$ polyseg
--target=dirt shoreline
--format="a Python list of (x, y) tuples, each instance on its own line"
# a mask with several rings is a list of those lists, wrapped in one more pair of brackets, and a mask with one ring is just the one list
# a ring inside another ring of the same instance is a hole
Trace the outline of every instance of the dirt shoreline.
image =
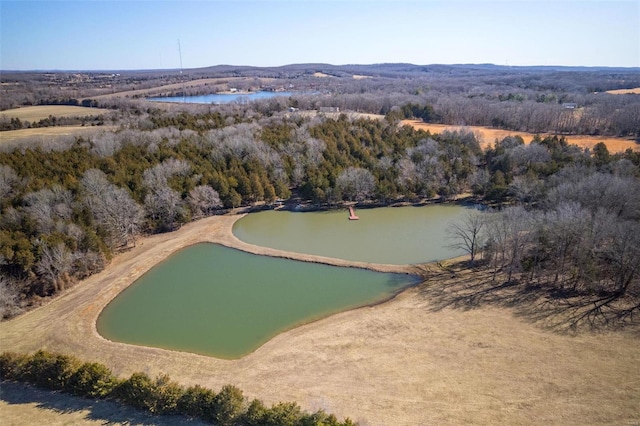
[[(116, 257), (108, 268), (84, 281), (50, 303), (0, 325), (0, 346), (3, 351), (31, 352), (42, 348), (76, 355), (81, 359), (104, 363), (122, 377), (139, 370), (154, 376), (164, 372), (183, 385), (199, 384), (216, 390), (229, 383), (239, 386), (249, 398), (260, 398), (268, 404), (284, 401), (296, 401), (306, 410), (322, 409), (370, 425), (459, 424), (622, 423), (640, 420), (640, 339), (627, 333), (569, 336), (547, 332), (517, 317), (508, 309), (488, 306), (474, 309), (437, 309), (418, 287), (411, 288), (383, 304), (351, 310), (281, 333), (252, 353), (238, 360), (225, 360), (187, 353), (111, 342), (98, 335), (95, 324), (103, 307), (145, 272), (180, 249), (201, 242), (212, 242), (254, 253), (343, 266), (363, 267), (384, 272), (415, 273), (415, 266), (377, 265), (297, 254), (249, 245), (233, 237), (232, 226), (242, 215), (214, 216), (187, 224), (175, 232), (142, 238), (135, 248)], [(427, 285), (437, 285), (465, 278), (440, 272)], [(0, 417), (20, 407), (0, 401)], [(38, 417), (36, 407), (27, 421)]]

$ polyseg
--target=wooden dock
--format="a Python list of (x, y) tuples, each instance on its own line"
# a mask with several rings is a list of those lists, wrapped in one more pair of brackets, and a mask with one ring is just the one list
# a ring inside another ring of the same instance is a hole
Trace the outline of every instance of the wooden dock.
[(349, 220), (359, 220), (359, 217), (355, 215), (354, 208), (351, 206), (349, 206), (349, 210), (350, 214), (349, 216)]

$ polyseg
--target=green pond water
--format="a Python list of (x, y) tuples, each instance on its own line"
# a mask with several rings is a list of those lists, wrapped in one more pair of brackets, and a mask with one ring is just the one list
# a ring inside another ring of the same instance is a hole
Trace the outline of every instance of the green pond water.
[(213, 244), (199, 244), (180, 251), (148, 272), (113, 300), (99, 316), (97, 326), (99, 333), (107, 339), (120, 342), (184, 351), (230, 359), (238, 358), (253, 351), (282, 331), (341, 311), (382, 301), (391, 297), (402, 289), (417, 283), (417, 278), (409, 275), (379, 273), (355, 268), (343, 268), (254, 255)]
[(446, 259), (462, 255), (464, 251), (448, 248), (451, 241), (447, 239), (446, 228), (450, 221), (454, 221), (462, 215), (466, 207), (455, 205), (430, 205), (417, 207), (410, 206), (367, 209), (357, 209), (356, 214), (360, 219), (356, 221), (348, 220), (348, 210), (317, 212), (266, 211), (249, 214), (235, 223), (233, 230), (234, 235), (241, 240), (252, 244), (295, 252), (311, 254), (356, 261), (389, 264), (414, 264)]

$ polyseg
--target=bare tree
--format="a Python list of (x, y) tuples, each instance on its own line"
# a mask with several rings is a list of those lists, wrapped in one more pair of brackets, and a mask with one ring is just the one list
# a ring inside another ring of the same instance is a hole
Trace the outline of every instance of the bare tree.
[(559, 180), (559, 184), (548, 192), (547, 199), (547, 205), (551, 208), (564, 202), (573, 201), (578, 203), (592, 212), (602, 209), (614, 214), (621, 219), (632, 220), (640, 220), (640, 182), (633, 177), (621, 177), (598, 172), (585, 175), (571, 176), (560, 176), (566, 179)]
[(190, 164), (186, 161), (173, 158), (169, 158), (161, 163), (144, 171), (143, 176), (143, 181), (145, 186), (150, 189), (163, 187), (167, 185), (167, 180), (173, 176), (185, 176), (190, 172), (191, 168)]
[(354, 167), (350, 167), (342, 172), (338, 177), (336, 181), (336, 185), (342, 192), (346, 196), (351, 200), (362, 200), (372, 194), (375, 187), (375, 178), (372, 173), (365, 169)]
[(135, 244), (135, 237), (138, 232), (143, 219), (143, 212), (141, 207), (132, 199), (127, 190), (117, 187), (109, 182), (102, 171), (92, 169), (85, 172), (81, 182), (86, 193), (84, 200), (91, 211), (97, 224), (105, 230), (108, 236), (107, 242), (112, 249), (126, 247), (131, 243)]
[(86, 195), (83, 200), (92, 212), (99, 206), (94, 206), (94, 203), (101, 204), (102, 198), (102, 194), (108, 193), (112, 188), (112, 186), (103, 172), (97, 169), (88, 169), (83, 175), (81, 179), (81, 184)]
[(54, 293), (65, 288), (64, 282), (71, 269), (73, 262), (73, 254), (67, 249), (63, 243), (59, 243), (53, 247), (41, 242), (42, 247), (40, 259), (35, 266), (37, 273), (47, 281), (47, 283), (53, 287)]
[(194, 219), (210, 215), (217, 209), (221, 208), (223, 204), (220, 199), (218, 192), (209, 186), (207, 185), (200, 185), (190, 191), (187, 200), (188, 203), (191, 208)]
[(478, 194), (483, 194), (487, 192), (490, 186), (490, 180), (491, 176), (487, 170), (482, 168), (479, 168), (473, 172), (469, 178), (469, 182), (473, 191)]
[(522, 258), (525, 254), (525, 249), (532, 237), (532, 225), (536, 218), (534, 214), (527, 211), (520, 207), (512, 207), (498, 213), (494, 213), (487, 218), (486, 251), (491, 264), (494, 269), (494, 277), (498, 270), (506, 267), (508, 276), (508, 281), (511, 281), (513, 274), (520, 271)]
[(469, 254), (471, 266), (473, 266), (477, 255), (482, 248), (483, 229), (486, 223), (486, 217), (480, 212), (476, 210), (467, 210), (459, 221), (449, 223), (446, 230), (449, 239), (454, 241), (449, 247), (462, 250)]
[(417, 193), (419, 185), (419, 177), (417, 169), (415, 163), (408, 158), (403, 158), (398, 161), (397, 166), (398, 173), (397, 182), (408, 190), (414, 193)]
[[(400, 161), (399, 166), (400, 171), (399, 178), (400, 182), (410, 191), (420, 195), (433, 196), (437, 191), (445, 182), (445, 177), (444, 170), (439, 158), (445, 154), (440, 148), (438, 144), (435, 140), (429, 138), (419, 141), (417, 147), (406, 149), (407, 158)], [(452, 155), (451, 161), (456, 161)]]
[(73, 197), (70, 191), (65, 189), (55, 184), (51, 189), (44, 189), (34, 192), (25, 195), (24, 200), (26, 204), (24, 210), (34, 221), (37, 225), (38, 231), (42, 233), (50, 233), (54, 228), (56, 221), (70, 221), (73, 209)]
[(167, 186), (163, 186), (159, 188), (156, 188), (145, 196), (145, 209), (148, 215), (158, 228), (162, 230), (174, 230), (177, 220), (182, 211), (183, 204), (180, 195), (174, 190)]
[(23, 198), (26, 204), (24, 210), (27, 214), (35, 223), (39, 232), (44, 233), (49, 233), (53, 227), (54, 223), (52, 216), (51, 201), (51, 193), (48, 189), (43, 190), (26, 194)]
[(16, 186), (20, 181), (20, 179), (12, 168), (4, 164), (0, 164), (0, 199), (10, 196), (14, 191)]
[(624, 158), (609, 164), (608, 167), (612, 174), (618, 177), (625, 178), (631, 178), (635, 176), (638, 171), (637, 167), (629, 160)]
[(614, 293), (618, 297), (623, 297), (633, 286), (638, 287), (638, 276), (640, 273), (640, 224), (631, 221), (617, 222), (613, 227), (610, 244), (606, 248), (605, 259), (613, 268)]
[(191, 166), (187, 161), (171, 158), (143, 172), (143, 182), (148, 191), (144, 200), (145, 209), (154, 226), (162, 230), (171, 230), (175, 228), (176, 222), (183, 213), (183, 201), (180, 194), (169, 186), (168, 179), (173, 176), (187, 176), (191, 170)]
[(121, 148), (121, 138), (114, 133), (110, 132), (106, 132), (95, 136), (92, 140), (92, 146), (91, 151), (95, 154), (102, 158), (111, 156)]
[[(22, 311), (19, 302), (19, 293), (15, 281), (1, 273), (0, 276), (0, 319), (8, 318), (18, 314)], [(0, 266), (2, 266), (5, 262), (4, 256), (0, 255)]]
[(516, 174), (520, 174), (524, 173), (531, 168), (535, 166), (539, 166), (548, 163), (551, 159), (551, 154), (545, 146), (536, 143), (532, 143), (528, 145), (520, 145), (508, 150), (508, 155), (512, 166)]
[(543, 249), (548, 249), (550, 252), (550, 264), (553, 265), (554, 275), (553, 284), (559, 283), (563, 287), (566, 277), (567, 265), (581, 257), (578, 254), (583, 245), (582, 239), (588, 237), (588, 230), (591, 217), (588, 211), (575, 202), (561, 203), (555, 210), (546, 213), (543, 218), (538, 227), (538, 235), (544, 243)]
[(531, 174), (528, 174), (514, 177), (512, 181), (509, 185), (509, 193), (513, 195), (517, 200), (525, 204), (529, 204), (539, 200), (542, 196), (544, 188), (544, 181)]

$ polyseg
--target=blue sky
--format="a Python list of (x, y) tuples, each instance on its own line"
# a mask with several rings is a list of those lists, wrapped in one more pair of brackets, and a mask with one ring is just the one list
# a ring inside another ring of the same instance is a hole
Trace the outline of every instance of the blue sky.
[(155, 0), (11, 1), (0, 0), (0, 70), (54, 69), (83, 70), (179, 68), (178, 39), (181, 45), (183, 67), (191, 68), (222, 64), (268, 66), (302, 63), (360, 64), (402, 62), (418, 64), (491, 63), (502, 65), (544, 65), (640, 67), (640, 0), (629, 1), (561, 0), (549, 1), (503, 0), (494, 1), (426, 0), (405, 1), (397, 0), (300, 0), (225, 1), (221, 0), (159, 1)]

